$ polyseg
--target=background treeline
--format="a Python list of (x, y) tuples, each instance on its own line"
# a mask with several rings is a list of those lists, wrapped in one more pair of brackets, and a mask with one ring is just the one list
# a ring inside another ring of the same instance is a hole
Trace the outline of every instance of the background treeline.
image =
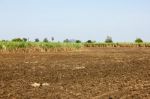
[[(15, 38), (9, 41), (16, 42), (48, 42), (46, 43), (50, 42), (54, 42), (54, 37), (51, 37), (50, 41), (48, 38), (44, 38), (44, 39), (40, 41), (40, 39), (38, 38), (34, 39), (34, 41), (30, 41), (29, 38)], [(70, 39), (66, 39), (62, 42), (67, 43), (96, 43), (96, 41), (88, 40), (86, 42), (82, 42), (81, 40)], [(113, 43), (112, 37), (108, 36), (107, 36), (104, 42), (105, 43)], [(140, 38), (136, 38), (134, 42), (135, 43), (143, 43), (143, 40)], [(0, 42), (8, 42), (8, 40), (0, 40)]]
[(41, 52), (54, 51), (68, 51), (75, 50), (80, 48), (89, 47), (150, 47), (150, 43), (142, 42), (144, 41), (140, 38), (135, 39), (135, 41), (131, 43), (114, 43), (111, 37), (109, 36), (108, 35), (104, 42), (98, 42), (90, 40), (85, 41), (87, 42), (82, 42), (81, 40), (67, 39), (66, 39), (62, 42), (55, 42), (54, 40), (54, 36), (53, 38), (52, 36), (50, 40), (46, 38), (45, 38), (41, 41), (37, 38), (33, 41), (29, 41), (29, 39), (25, 38), (15, 38), (9, 41), (5, 40), (1, 40), (0, 43), (0, 50), (3, 51), (14, 51), (18, 50), (29, 51), (37, 51)]

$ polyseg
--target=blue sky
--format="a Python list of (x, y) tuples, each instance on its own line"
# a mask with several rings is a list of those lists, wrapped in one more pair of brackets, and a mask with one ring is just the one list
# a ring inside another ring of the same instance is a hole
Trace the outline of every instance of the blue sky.
[(46, 37), (50, 39), (53, 35), (56, 41), (61, 41), (67, 38), (78, 39), (85, 41), (89, 39), (99, 41), (104, 41), (107, 35), (112, 36), (113, 40), (123, 42), (132, 41), (136, 38), (141, 37), (145, 41), (150, 41), (150, 0), (0, 0), (0, 39), (11, 39), (17, 37), (28, 37), (33, 40), (33, 39), (38, 38), (42, 39)]

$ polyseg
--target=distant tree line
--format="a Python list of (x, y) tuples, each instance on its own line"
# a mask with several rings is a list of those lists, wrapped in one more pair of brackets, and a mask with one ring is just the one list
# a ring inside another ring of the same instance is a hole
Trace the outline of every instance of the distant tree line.
[[(53, 38), (52, 36), (50, 41), (48, 38), (45, 38), (41, 41), (39, 39), (39, 38), (34, 39), (34, 42), (42, 42), (48, 43), (49, 42), (53, 42), (54, 40), (54, 36)], [(66, 39), (62, 42), (67, 43), (82, 43), (82, 41), (80, 40), (70, 39)], [(17, 42), (27, 42), (30, 40), (27, 38), (15, 38), (10, 41)], [(105, 40), (105, 43), (113, 43), (112, 37), (111, 36), (107, 36)], [(140, 38), (136, 38), (134, 42), (137, 43), (143, 43), (143, 40)], [(86, 43), (96, 43), (96, 41), (88, 40), (87, 39)], [(6, 40), (1, 40), (4, 41), (8, 41)]]

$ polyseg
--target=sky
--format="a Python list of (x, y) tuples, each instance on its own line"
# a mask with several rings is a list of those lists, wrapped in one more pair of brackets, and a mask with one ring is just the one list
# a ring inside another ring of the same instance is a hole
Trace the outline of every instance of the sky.
[(67, 38), (72, 39), (79, 39), (83, 41), (89, 40), (94, 40), (103, 42), (107, 36), (112, 36), (113, 41), (120, 42), (132, 42), (137, 38), (141, 38), (145, 41), (150, 41), (150, 0), (0, 0), (0, 39), (10, 39), (18, 37), (23, 37), (30, 38), (30, 40), (34, 40), (36, 38), (42, 39), (46, 37), (50, 39), (53, 36), (55, 39), (55, 41), (61, 41)]

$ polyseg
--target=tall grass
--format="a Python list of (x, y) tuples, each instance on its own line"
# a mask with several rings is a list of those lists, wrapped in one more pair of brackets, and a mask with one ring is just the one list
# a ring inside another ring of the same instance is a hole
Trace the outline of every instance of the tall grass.
[(82, 47), (84, 45), (77, 43), (66, 43), (50, 42), (2, 42), (1, 40), (0, 45), (0, 50), (5, 51), (11, 51), (22, 50), (26, 51), (24, 50), (36, 51), (40, 51), (44, 52), (45, 51), (65, 51), (76, 50)]
[(48, 42), (16, 42), (6, 41), (4, 42), (0, 41), (0, 51), (9, 51), (13, 52), (11, 51), (17, 52), (15, 51), (31, 52), (49, 52), (53, 51), (57, 52), (60, 51), (58, 52), (65, 51), (70, 51), (77, 50), (83, 47), (85, 48), (86, 47), (150, 47), (150, 43), (70, 43)]

